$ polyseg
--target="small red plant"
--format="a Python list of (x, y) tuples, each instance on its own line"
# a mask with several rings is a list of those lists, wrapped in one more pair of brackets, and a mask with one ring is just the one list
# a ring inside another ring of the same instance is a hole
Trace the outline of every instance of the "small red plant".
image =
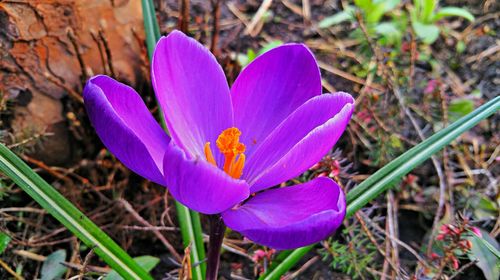
[(443, 224), (436, 238), (440, 243), (442, 250), (440, 253), (432, 252), (430, 257), (432, 261), (438, 265), (438, 275), (442, 274), (444, 269), (449, 268), (454, 270), (458, 270), (460, 266), (459, 258), (471, 250), (472, 244), (468, 237), (470, 231), (477, 235), (480, 235), (480, 231), (476, 228), (470, 225), (468, 219), (463, 219), (456, 224)]

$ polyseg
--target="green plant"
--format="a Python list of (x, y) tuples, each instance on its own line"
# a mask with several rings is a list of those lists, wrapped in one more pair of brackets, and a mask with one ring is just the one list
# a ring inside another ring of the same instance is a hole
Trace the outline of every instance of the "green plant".
[(59, 249), (49, 255), (43, 263), (40, 274), (41, 274), (41, 280), (52, 280), (61, 279), (63, 275), (67, 270), (67, 267), (62, 263), (66, 261), (67, 252), (63, 249)]
[(367, 24), (375, 24), (379, 23), (383, 16), (388, 12), (394, 9), (401, 1), (399, 0), (390, 0), (386, 1), (382, 0), (354, 0), (355, 5), (360, 9), (361, 9), (364, 14)]
[[(401, 0), (392, 0), (388, 1), (376, 0), (354, 0), (354, 6), (348, 6), (342, 11), (324, 19), (318, 24), (318, 28), (327, 28), (341, 23), (347, 21), (356, 22), (356, 13), (361, 13), (366, 24), (368, 33), (371, 37), (378, 38), (380, 44), (387, 46), (395, 45), (399, 46), (406, 29), (408, 16), (405, 12), (395, 8), (400, 4)], [(438, 21), (446, 17), (461, 17), (473, 22), (474, 16), (464, 8), (456, 7), (446, 7), (438, 8), (438, 0), (413, 0), (413, 6), (410, 10), (411, 25), (418, 38), (427, 44), (431, 44), (435, 42), (439, 36), (440, 28)], [(353, 36), (360, 38), (361, 34), (359, 28), (353, 32)], [(382, 21), (384, 16), (392, 18), (388, 21)]]
[(0, 201), (4, 200), (4, 198), (8, 197), (12, 187), (12, 183), (10, 181), (3, 178), (0, 178)]
[(11, 237), (6, 234), (7, 233), (0, 232), (0, 254), (2, 254), (4, 252), (11, 240)]
[(244, 67), (250, 63), (252, 61), (258, 56), (271, 49), (279, 46), (283, 44), (283, 42), (279, 40), (274, 40), (262, 46), (262, 48), (256, 52), (256, 51), (252, 49), (248, 49), (246, 54), (240, 54), (237, 56), (237, 60), (240, 65), (240, 66)]
[(484, 275), (487, 280), (499, 279), (500, 275), (500, 252), (498, 251), (500, 247), (497, 241), (493, 238), (484, 230), (478, 229), (479, 235), (472, 233), (469, 234), (468, 239), (472, 244), (472, 249), (467, 253), (468, 258), (472, 261), (477, 261), (477, 266), (482, 270)]
[(413, 7), (410, 11), (411, 23), (416, 34), (425, 44), (431, 44), (435, 42), (439, 36), (440, 28), (437, 24), (438, 21), (445, 17), (452, 17), (450, 16), (462, 17), (472, 22), (474, 19), (473, 15), (465, 9), (457, 7), (446, 7), (438, 8), (438, 0), (413, 0)]
[[(403, 33), (406, 28), (406, 15), (400, 11), (396, 11), (395, 8), (400, 4), (401, 0), (391, 0), (387, 1), (379, 0), (354, 0), (354, 6), (348, 6), (342, 11), (326, 18), (319, 22), (318, 27), (321, 28), (327, 28), (341, 23), (346, 21), (355, 22), (357, 13), (361, 13), (367, 27), (367, 31), (369, 35), (377, 38), (381, 44), (386, 46), (395, 45), (397, 46), (401, 44)], [(359, 28), (353, 32), (353, 36), (364, 41), (364, 36)], [(391, 17), (391, 21), (381, 21), (386, 14)]]
[[(160, 259), (155, 257), (149, 256), (138, 256), (140, 257), (135, 257), (134, 260), (135, 261), (140, 265), (147, 271), (149, 272), (160, 263)], [(111, 272), (106, 275), (103, 279), (104, 280), (123, 280), (123, 278), (114, 270), (111, 271)]]
[(367, 270), (368, 265), (372, 263), (377, 252), (374, 244), (370, 242), (369, 238), (361, 231), (360, 227), (356, 227), (354, 224), (342, 230), (343, 235), (347, 238), (345, 244), (333, 239), (329, 239), (325, 245), (325, 249), (320, 250), (323, 256), (323, 260), (327, 260), (331, 256), (330, 266), (334, 269), (339, 270), (349, 275), (355, 279), (369, 277), (371, 276)]

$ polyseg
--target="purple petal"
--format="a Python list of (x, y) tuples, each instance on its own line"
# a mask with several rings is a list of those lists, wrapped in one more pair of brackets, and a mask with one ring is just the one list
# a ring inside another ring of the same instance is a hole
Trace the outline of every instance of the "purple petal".
[(132, 88), (116, 81), (109, 77), (101, 75), (91, 78), (85, 86), (83, 95), (86, 109), (90, 119), (104, 145), (126, 166), (138, 174), (156, 183), (164, 185), (163, 174), (163, 158), (165, 150), (168, 146), (170, 139), (151, 115), (141, 98)]
[[(232, 108), (229, 92), (229, 88), (223, 71), (213, 55), (201, 44), (178, 31), (174, 31), (166, 37), (162, 37), (156, 47), (152, 63), (152, 81), (158, 99), (164, 113), (168, 128), (176, 144), (185, 150), (191, 156), (204, 156), (203, 148), (206, 142), (214, 143), (220, 133), (233, 125)], [(215, 151), (219, 163), (221, 156)]]
[(215, 214), (226, 210), (246, 199), (249, 195), (249, 186), (245, 181), (232, 178), (221, 170), (205, 161), (198, 158), (192, 159), (188, 159), (183, 151), (175, 146), (171, 146), (165, 153), (164, 164), (165, 181), (170, 192), (174, 198), (183, 204), (192, 209), (205, 214)]
[(323, 240), (333, 233), (340, 225), (345, 216), (346, 206), (344, 195), (339, 186), (329, 178), (323, 177), (299, 185), (264, 191), (258, 194), (241, 207), (223, 212), (222, 216), (226, 225), (253, 241), (260, 244), (278, 249), (290, 249), (305, 246)]
[(245, 154), (249, 158), (253, 152), (262, 142), (266, 136), (292, 112), (306, 101), (315, 96), (321, 94), (321, 81), (319, 69), (311, 51), (305, 46), (301, 44), (288, 44), (273, 49), (259, 56), (242, 71), (232, 87), (231, 94), (234, 111), (235, 126), (242, 131), (241, 142), (247, 146)]
[(255, 192), (278, 184), (298, 176), (320, 160), (333, 147), (344, 131), (352, 114), (354, 100), (348, 93), (339, 92), (332, 94), (324, 94), (311, 99), (301, 106), (276, 128), (263, 142), (248, 161), (244, 171), (244, 178), (251, 184), (251, 192)]

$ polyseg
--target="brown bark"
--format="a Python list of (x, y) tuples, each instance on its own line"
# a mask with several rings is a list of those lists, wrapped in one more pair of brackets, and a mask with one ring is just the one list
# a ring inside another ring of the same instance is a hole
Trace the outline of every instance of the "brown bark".
[(44, 140), (43, 148), (38, 151), (37, 157), (42, 158), (50, 164), (62, 164), (70, 154), (70, 140), (61, 99), (67, 95), (76, 102), (81, 102), (82, 85), (88, 77), (97, 74), (115, 75), (117, 79), (133, 85), (147, 77), (146, 56), (143, 42), (144, 36), (140, 1), (124, 0), (99, 1), (69, 0), (32, 0), (30, 1), (4, 1), (0, 3), (0, 92), (2, 97), (17, 101), (11, 126), (13, 135), (20, 138), (27, 133), (37, 133), (50, 132), (55, 133)]

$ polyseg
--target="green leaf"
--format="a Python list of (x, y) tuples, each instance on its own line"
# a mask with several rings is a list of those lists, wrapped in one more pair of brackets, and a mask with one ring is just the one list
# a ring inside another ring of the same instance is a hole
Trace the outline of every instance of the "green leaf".
[(257, 55), (254, 50), (250, 49), (247, 52), (247, 60), (248, 58), (247, 64), (253, 60), (257, 57)]
[(197, 253), (198, 262), (192, 262), (196, 269), (200, 269), (202, 276), (203, 277), (199, 279), (205, 279), (206, 271), (206, 266), (205, 257), (206, 259), (205, 250), (203, 236), (202, 228), (200, 218), (200, 214), (193, 210), (189, 210), (190, 214), (191, 223), (193, 228), (193, 236), (196, 246), (195, 248)]
[(62, 264), (66, 259), (66, 250), (60, 249), (50, 254), (43, 263), (41, 270), (41, 280), (52, 280), (61, 279), (62, 275), (67, 271), (67, 267)]
[(384, 4), (384, 12), (388, 12), (394, 9), (395, 7), (401, 3), (401, 0), (381, 0), (379, 1), (374, 1), (377, 2), (383, 2)]
[(273, 258), (273, 260), (269, 267), (267, 268), (266, 272), (261, 275), (260, 276), (258, 279), (261, 280), (265, 278), (271, 272), (275, 271), (276, 268), (293, 252), (295, 251), (293, 250), (283, 250)]
[(246, 55), (242, 55), (239, 59), (238, 61), (241, 66), (244, 67), (250, 63), (253, 60), (257, 57), (257, 55), (253, 49), (248, 49)]
[(464, 18), (470, 21), (471, 22), (473, 22), (475, 18), (474, 17), (469, 11), (463, 8), (455, 7), (443, 7), (434, 15), (433, 20), (433, 21), (437, 21), (445, 17), (455, 16)]
[[(398, 180), (429, 158), (460, 135), (496, 112), (500, 109), (500, 96), (494, 98), (471, 113), (450, 125), (404, 153), (376, 172), (356, 187), (346, 195), (347, 205), (346, 217), (349, 217), (383, 192), (393, 185), (393, 182)], [(299, 248), (290, 253), (282, 262), (260, 279), (269, 280), (278, 279), (291, 268), (308, 252), (315, 246), (310, 244), (310, 246)]]
[(498, 210), (497, 204), (488, 197), (484, 195), (478, 195), (480, 196), (472, 197), (471, 202), (471, 207), (473, 210), (474, 216), (478, 219), (495, 219), (498, 214)]
[(381, 23), (376, 26), (375, 25), (375, 30), (378, 34), (385, 35), (384, 33), (396, 33), (400, 34), (400, 32), (397, 28), (394, 23), (388, 22), (385, 22)]
[(291, 268), (306, 254), (315, 246), (311, 245), (309, 246), (303, 247), (296, 249), (292, 251), (287, 251), (287, 257), (278, 265), (272, 270), (271, 269), (265, 274), (260, 277), (259, 276), (259, 280), (276, 280), (281, 279), (281, 276), (287, 272)]
[(355, 5), (358, 7), (363, 10), (367, 10), (371, 7), (372, 3), (372, 1), (370, 0), (354, 0)]
[(456, 47), (456, 51), (460, 54), (462, 54), (465, 50), (466, 49), (466, 45), (464, 41), (462, 40), (461, 40), (457, 42)]
[(468, 114), (474, 110), (474, 103), (472, 100), (463, 98), (458, 98), (460, 99), (455, 99), (451, 101), (449, 107), (448, 106), (449, 116), (451, 121), (455, 121), (461, 117), (462, 117)]
[(242, 67), (246, 66), (248, 63), (248, 51), (247, 54), (241, 53), (237, 53), (235, 54), (235, 58), (238, 64)]
[[(262, 54), (270, 50), (283, 44), (284, 43), (280, 40), (274, 40), (266, 44), (261, 48), (257, 54), (257, 56)], [(254, 58), (255, 60), (255, 57)]]
[(472, 243), (472, 247), (468, 254), (469, 259), (472, 261), (476, 260), (478, 261), (476, 264), (482, 271), (484, 275), (487, 280), (496, 280), (500, 278), (500, 271), (499, 269), (500, 265), (498, 249), (500, 248), (496, 240), (489, 236), (489, 235), (486, 231), (480, 230), (482, 234), (482, 238), (472, 233), (468, 238)]
[(269, 50), (279, 46), (283, 44), (283, 42), (279, 40), (274, 40), (264, 45), (257, 53), (252, 49), (248, 49), (247, 52), (246, 56), (241, 56), (237, 57), (238, 62), (243, 68), (251, 62), (258, 56)]
[(337, 13), (331, 16), (325, 18), (319, 22), (318, 27), (321, 28), (327, 28), (341, 23), (345, 21), (352, 21), (355, 19), (353, 14), (354, 12), (354, 8), (350, 6), (343, 11)]
[(437, 4), (438, 0), (424, 0), (423, 3), (421, 17), (420, 19), (425, 23), (429, 23), (431, 19)]
[(149, 59), (151, 60), (157, 41), (159, 40), (161, 35), (159, 30), (159, 26), (156, 17), (153, 1), (149, 0), (142, 0), (141, 4), (142, 4), (143, 15), (144, 25), (146, 36), (146, 43), (148, 51)]
[(180, 203), (176, 203), (175, 205), (182, 237), (184, 247), (186, 248), (191, 245), (191, 264), (193, 265), (192, 274), (192, 279), (204, 279), (205, 275), (200, 266), (193, 266), (198, 263), (204, 259), (201, 259), (198, 253), (198, 244), (200, 244), (196, 242), (195, 232), (191, 217), (191, 214), (189, 209)]
[(402, 142), (401, 142), (400, 138), (396, 134), (392, 134), (389, 139), (390, 143), (393, 148), (399, 149), (403, 148)]
[(4, 145), (0, 143), (0, 171), (10, 178), (48, 212), (53, 216), (88, 246), (94, 250), (105, 262), (120, 273), (124, 278), (131, 279), (152, 279), (146, 272), (132, 260), (133, 259), (107, 235), (89, 219), (70, 202), (45, 181), (25, 163)]
[(435, 42), (437, 39), (439, 35), (440, 30), (439, 29), (436, 25), (430, 24), (425, 24), (418, 21), (412, 21), (412, 26), (416, 34), (423, 42), (427, 44), (431, 44)]
[(385, 12), (385, 3), (383, 2), (373, 5), (372, 5), (367, 9), (364, 10), (365, 15), (367, 24), (369, 25), (378, 23), (383, 16)]
[(411, 10), (416, 14), (420, 14), (420, 12), (422, 8), (422, 0), (414, 0), (413, 3), (414, 9)]
[(500, 247), (496, 240), (491, 237), (486, 231), (480, 229), (481, 233), (481, 236), (478, 236), (473, 233), (474, 237), (478, 239), (477, 240), (495, 256), (497, 260), (500, 260), (500, 250), (499, 252)]
[(402, 34), (401, 32), (394, 23), (390, 22), (384, 22), (375, 26), (375, 32), (385, 38), (387, 44), (395, 44), (401, 40)]
[[(160, 259), (152, 256), (138, 256), (140, 257), (135, 257), (134, 260), (135, 261), (148, 272), (150, 272), (153, 268), (157, 266), (160, 261)], [(114, 270), (113, 270), (107, 274), (104, 278), (104, 280), (121, 280), (125, 279), (123, 278)]]
[(11, 240), (11, 237), (5, 233), (1, 232), (0, 233), (0, 254), (2, 254), (4, 252)]
[(495, 202), (489, 199), (490, 198), (484, 195), (481, 195), (480, 198), (479, 202), (477, 206), (487, 211), (490, 211), (496, 213), (498, 212), (498, 208)]

